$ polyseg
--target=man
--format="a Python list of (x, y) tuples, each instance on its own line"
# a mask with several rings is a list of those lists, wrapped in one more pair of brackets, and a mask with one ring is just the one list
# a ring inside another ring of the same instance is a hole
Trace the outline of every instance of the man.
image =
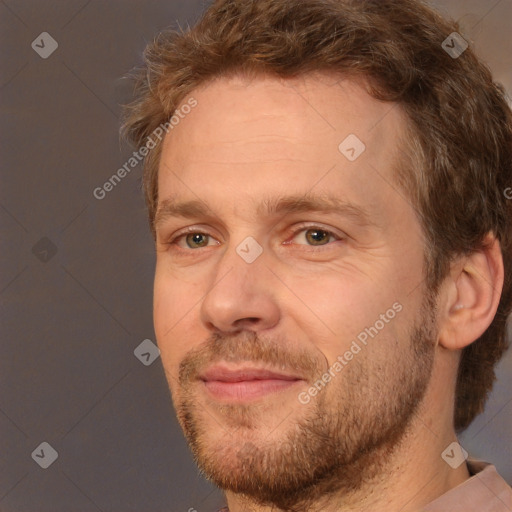
[(512, 511), (512, 490), (490, 464), (469, 459), (455, 437), (481, 412), (494, 378), (494, 366), (505, 350), (506, 320), (512, 306), (512, 205), (503, 192), (512, 182), (512, 117), (502, 92), (453, 26), (421, 3), (409, 0), (220, 0), (213, 3), (196, 26), (183, 33), (162, 33), (145, 51), (146, 66), (139, 75), (138, 98), (128, 109), (124, 130), (139, 147), (145, 147), (145, 191), (157, 256), (154, 295), (155, 331), (178, 418), (199, 467), (226, 495), (229, 511)]

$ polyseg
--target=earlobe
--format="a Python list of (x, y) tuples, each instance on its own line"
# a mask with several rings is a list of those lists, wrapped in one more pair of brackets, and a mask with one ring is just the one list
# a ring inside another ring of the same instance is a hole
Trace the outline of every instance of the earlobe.
[(445, 295), (442, 302), (444, 310), (440, 312), (439, 337), (439, 344), (450, 350), (461, 350), (479, 338), (489, 326), (494, 318), (499, 304), (504, 279), (503, 260), (499, 241), (489, 233), (486, 238), (484, 247), (468, 256), (463, 257), (453, 264), (449, 275), (440, 292)]

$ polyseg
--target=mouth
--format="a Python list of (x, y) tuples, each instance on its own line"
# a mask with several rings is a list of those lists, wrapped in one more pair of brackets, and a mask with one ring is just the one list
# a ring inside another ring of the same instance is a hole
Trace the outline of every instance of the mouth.
[(231, 369), (225, 366), (215, 366), (208, 369), (199, 376), (199, 379), (203, 384), (208, 394), (213, 398), (217, 400), (233, 402), (241, 402), (255, 400), (273, 394), (285, 391), (305, 381), (299, 376), (282, 373), (278, 371), (261, 368), (248, 367)]

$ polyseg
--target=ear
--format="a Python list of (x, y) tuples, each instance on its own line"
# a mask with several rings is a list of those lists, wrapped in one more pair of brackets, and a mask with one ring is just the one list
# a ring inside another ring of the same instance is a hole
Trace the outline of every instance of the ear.
[(484, 247), (468, 256), (462, 257), (452, 264), (449, 275), (441, 288), (439, 300), (439, 344), (450, 350), (458, 350), (462, 349), (476, 340), (484, 333), (493, 320), (498, 307), (503, 286), (504, 276), (503, 260), (499, 242), (490, 232), (485, 238)]

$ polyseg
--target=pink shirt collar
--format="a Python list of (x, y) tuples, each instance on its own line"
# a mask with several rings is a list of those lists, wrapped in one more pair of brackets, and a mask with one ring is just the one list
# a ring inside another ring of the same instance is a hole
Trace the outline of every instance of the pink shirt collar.
[(469, 471), (472, 476), (461, 484), (441, 496), (421, 510), (424, 512), (510, 512), (512, 508), (512, 489), (498, 473), (494, 465), (481, 460), (468, 458), (467, 462)]

